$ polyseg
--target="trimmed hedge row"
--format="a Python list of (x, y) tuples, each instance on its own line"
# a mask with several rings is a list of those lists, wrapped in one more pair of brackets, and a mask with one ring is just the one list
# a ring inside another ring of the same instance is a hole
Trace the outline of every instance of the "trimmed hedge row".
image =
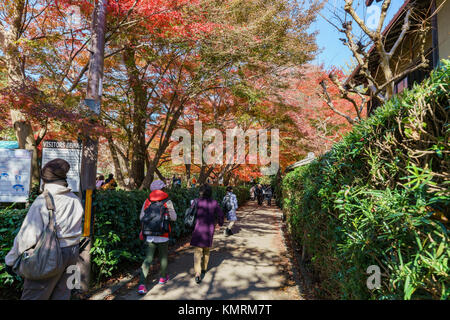
[[(338, 299), (450, 299), (450, 283), (449, 266), (450, 250), (449, 239), (450, 199), (448, 176), (450, 163), (449, 142), (450, 61), (444, 60), (440, 69), (434, 71), (429, 79), (393, 98), (370, 117), (358, 125), (326, 154), (313, 163), (287, 174), (283, 181), (284, 209), (291, 234), (304, 250), (306, 264), (313, 272), (319, 287), (316, 293), (319, 298)], [(373, 289), (371, 276), (370, 266), (378, 266), (381, 273), (381, 287)]]
[[(93, 279), (96, 283), (113, 275), (117, 271), (129, 263), (143, 260), (142, 242), (138, 237), (140, 231), (139, 214), (143, 204), (150, 191), (131, 191), (115, 190), (113, 191), (100, 191), (95, 194), (93, 202), (95, 213), (95, 220), (94, 229), (95, 239), (91, 251), (93, 274)], [(0, 210), (0, 293), (0, 297), (16, 297), (22, 287), (22, 283), (19, 277), (13, 278), (4, 271), (4, 258), (9, 251), (18, 232), (28, 210), (8, 209)], [(178, 216), (173, 228), (171, 243), (183, 236), (187, 235), (183, 222), (184, 214), (192, 199), (198, 197), (198, 188), (173, 188), (168, 191)], [(249, 197), (249, 187), (234, 187), (234, 192), (237, 196), (239, 205), (243, 205)], [(213, 198), (221, 202), (226, 192), (225, 187), (213, 187)]]
[(0, 210), (0, 299), (5, 299), (9, 297), (16, 297), (22, 288), (22, 282), (19, 276), (14, 277), (10, 276), (4, 269), (5, 267), (4, 261), (5, 257), (11, 248), (15, 237), (19, 231), (22, 223), (28, 210), (26, 209), (17, 209), (8, 208)]

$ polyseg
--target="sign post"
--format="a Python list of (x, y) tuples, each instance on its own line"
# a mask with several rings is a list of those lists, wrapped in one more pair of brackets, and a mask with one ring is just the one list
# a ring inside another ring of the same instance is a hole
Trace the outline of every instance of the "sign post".
[[(81, 152), (82, 146), (76, 141), (60, 141), (47, 140), (43, 141), (42, 158), (42, 167), (44, 167), (46, 163), (54, 159), (60, 158), (66, 160), (70, 165), (70, 169), (67, 176), (68, 187), (75, 193), (80, 191), (80, 184), (81, 162)], [(43, 185), (41, 180), (41, 186)]]
[(0, 149), (0, 202), (27, 202), (29, 197), (31, 178), (31, 169), (32, 151), (21, 149)]
[[(81, 289), (84, 293), (89, 289), (91, 270), (90, 250), (93, 239), (93, 227), (92, 195), (96, 187), (97, 160), (98, 152), (98, 142), (97, 138), (91, 136), (91, 132), (82, 132), (83, 142), (83, 147), (81, 167), (81, 187), (85, 202), (85, 221), (82, 241), (80, 247), (80, 260), (78, 265), (81, 275)], [(102, 86), (104, 63), (105, 39), (105, 31), (107, 8), (108, 0), (97, 0), (95, 4), (92, 25), (91, 49), (85, 106), (88, 111), (93, 115), (93, 119), (100, 114), (100, 110), (102, 91)]]

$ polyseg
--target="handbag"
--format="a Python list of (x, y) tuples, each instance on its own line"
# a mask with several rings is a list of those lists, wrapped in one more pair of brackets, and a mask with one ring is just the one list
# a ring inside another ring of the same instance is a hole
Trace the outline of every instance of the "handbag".
[(24, 251), (19, 257), (15, 263), (13, 269), (15, 273), (26, 279), (33, 280), (41, 280), (50, 278), (59, 274), (63, 271), (64, 268), (62, 258), (61, 249), (57, 235), (56, 230), (55, 207), (53, 203), (53, 199), (49, 192), (46, 189), (43, 194), (49, 214), (49, 222), (37, 241), (36, 245)]
[(197, 199), (195, 199), (193, 205), (186, 209), (184, 220), (185, 227), (189, 229), (193, 229), (195, 226), (197, 215)]

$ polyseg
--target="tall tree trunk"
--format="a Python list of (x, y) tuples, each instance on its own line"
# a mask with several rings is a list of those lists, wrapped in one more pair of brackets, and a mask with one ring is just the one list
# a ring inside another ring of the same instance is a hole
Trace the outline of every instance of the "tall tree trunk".
[(152, 160), (144, 179), (139, 189), (141, 190), (145, 188), (149, 188), (152, 181), (154, 177), (155, 171), (157, 168), (162, 155), (163, 155), (170, 143), (170, 138), (180, 117), (183, 110), (183, 104), (181, 103), (174, 113), (171, 120), (165, 133), (164, 134), (164, 129), (161, 135), (163, 140), (158, 149), (155, 156)]
[(205, 171), (206, 167), (205, 164), (201, 164), (203, 165), (201, 166), (199, 175), (198, 182), (201, 186), (202, 183), (203, 185), (206, 179), (205, 176)]
[(145, 154), (146, 154), (145, 135), (142, 133), (138, 132), (136, 133), (137, 137), (134, 140), (132, 146), (132, 156), (130, 178), (130, 182), (133, 186), (134, 189), (141, 185), (144, 179), (145, 175), (145, 167), (146, 163)]
[(231, 175), (232, 177), (231, 172), (227, 172), (224, 177), (224, 186), (228, 186), (230, 182), (231, 177)]
[(190, 186), (191, 182), (191, 164), (185, 163), (187, 164), (185, 164), (187, 185)]
[(383, 71), (384, 76), (385, 80), (386, 83), (390, 82), (389, 83), (386, 87), (385, 99), (386, 101), (390, 99), (394, 94), (394, 90), (395, 84), (392, 80), (394, 77), (394, 75), (390, 66), (390, 57), (385, 56), (380, 58), (380, 65)]
[(147, 119), (147, 96), (146, 91), (143, 87), (136, 61), (135, 52), (132, 48), (128, 47), (123, 51), (123, 58), (125, 66), (127, 70), (128, 80), (133, 91), (134, 98), (133, 105), (134, 103), (132, 138), (132, 153), (130, 177), (130, 185), (134, 188), (139, 187), (143, 182), (145, 175), (146, 156), (147, 152), (146, 147), (145, 134)]
[(204, 163), (201, 168), (198, 182), (201, 184), (203, 184), (207, 182), (207, 180), (211, 175), (214, 169), (214, 165), (208, 168)]
[(116, 147), (112, 138), (111, 134), (107, 134), (106, 137), (113, 161), (114, 164), (115, 176), (117, 180), (119, 186), (126, 189), (130, 189), (128, 184), (126, 184), (124, 180), (122, 167), (120, 163), (120, 160), (117, 153)]
[[(13, 22), (8, 29), (4, 31), (3, 38), (3, 45), (7, 70), (7, 81), (9, 87), (19, 89), (25, 87), (25, 76), (23, 68), (23, 56), (19, 49), (18, 42), (21, 36), (21, 31), (23, 24), (26, 7), (25, 0), (14, 0), (11, 12)], [(40, 172), (38, 162), (38, 156), (36, 142), (30, 121), (26, 119), (25, 115), (20, 109), (20, 105), (11, 106), (10, 114), (11, 119), (19, 145), (19, 149), (26, 149), (32, 151), (32, 171), (31, 184), (39, 184), (40, 178)]]
[(155, 171), (161, 181), (162, 180), (165, 184), (166, 180), (166, 179), (156, 167)]
[(31, 183), (34, 185), (39, 184), (40, 180), (40, 174), (38, 158), (38, 152), (34, 136), (32, 127), (29, 121), (27, 121), (24, 114), (19, 110), (15, 109), (11, 109), (10, 114), (13, 125), (20, 149), (24, 149), (32, 151), (32, 172)]

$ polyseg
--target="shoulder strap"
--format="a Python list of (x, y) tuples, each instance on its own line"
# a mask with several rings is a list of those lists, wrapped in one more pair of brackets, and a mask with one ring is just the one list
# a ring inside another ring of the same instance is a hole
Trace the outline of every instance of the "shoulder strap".
[(171, 199), (167, 198), (162, 200), (157, 201), (153, 201), (148, 198), (147, 200), (149, 201), (149, 205), (151, 205), (153, 203), (161, 202), (163, 206), (166, 206), (166, 203)]
[(48, 208), (49, 214), (49, 227), (53, 230), (56, 226), (56, 221), (54, 213), (55, 209), (53, 198), (50, 192), (47, 191), (49, 190), (45, 190), (43, 194), (45, 199), (47, 210)]
[(45, 190), (43, 194), (46, 202), (46, 206), (49, 211), (54, 211), (55, 209), (55, 208), (51, 194), (47, 191), (49, 190)]

